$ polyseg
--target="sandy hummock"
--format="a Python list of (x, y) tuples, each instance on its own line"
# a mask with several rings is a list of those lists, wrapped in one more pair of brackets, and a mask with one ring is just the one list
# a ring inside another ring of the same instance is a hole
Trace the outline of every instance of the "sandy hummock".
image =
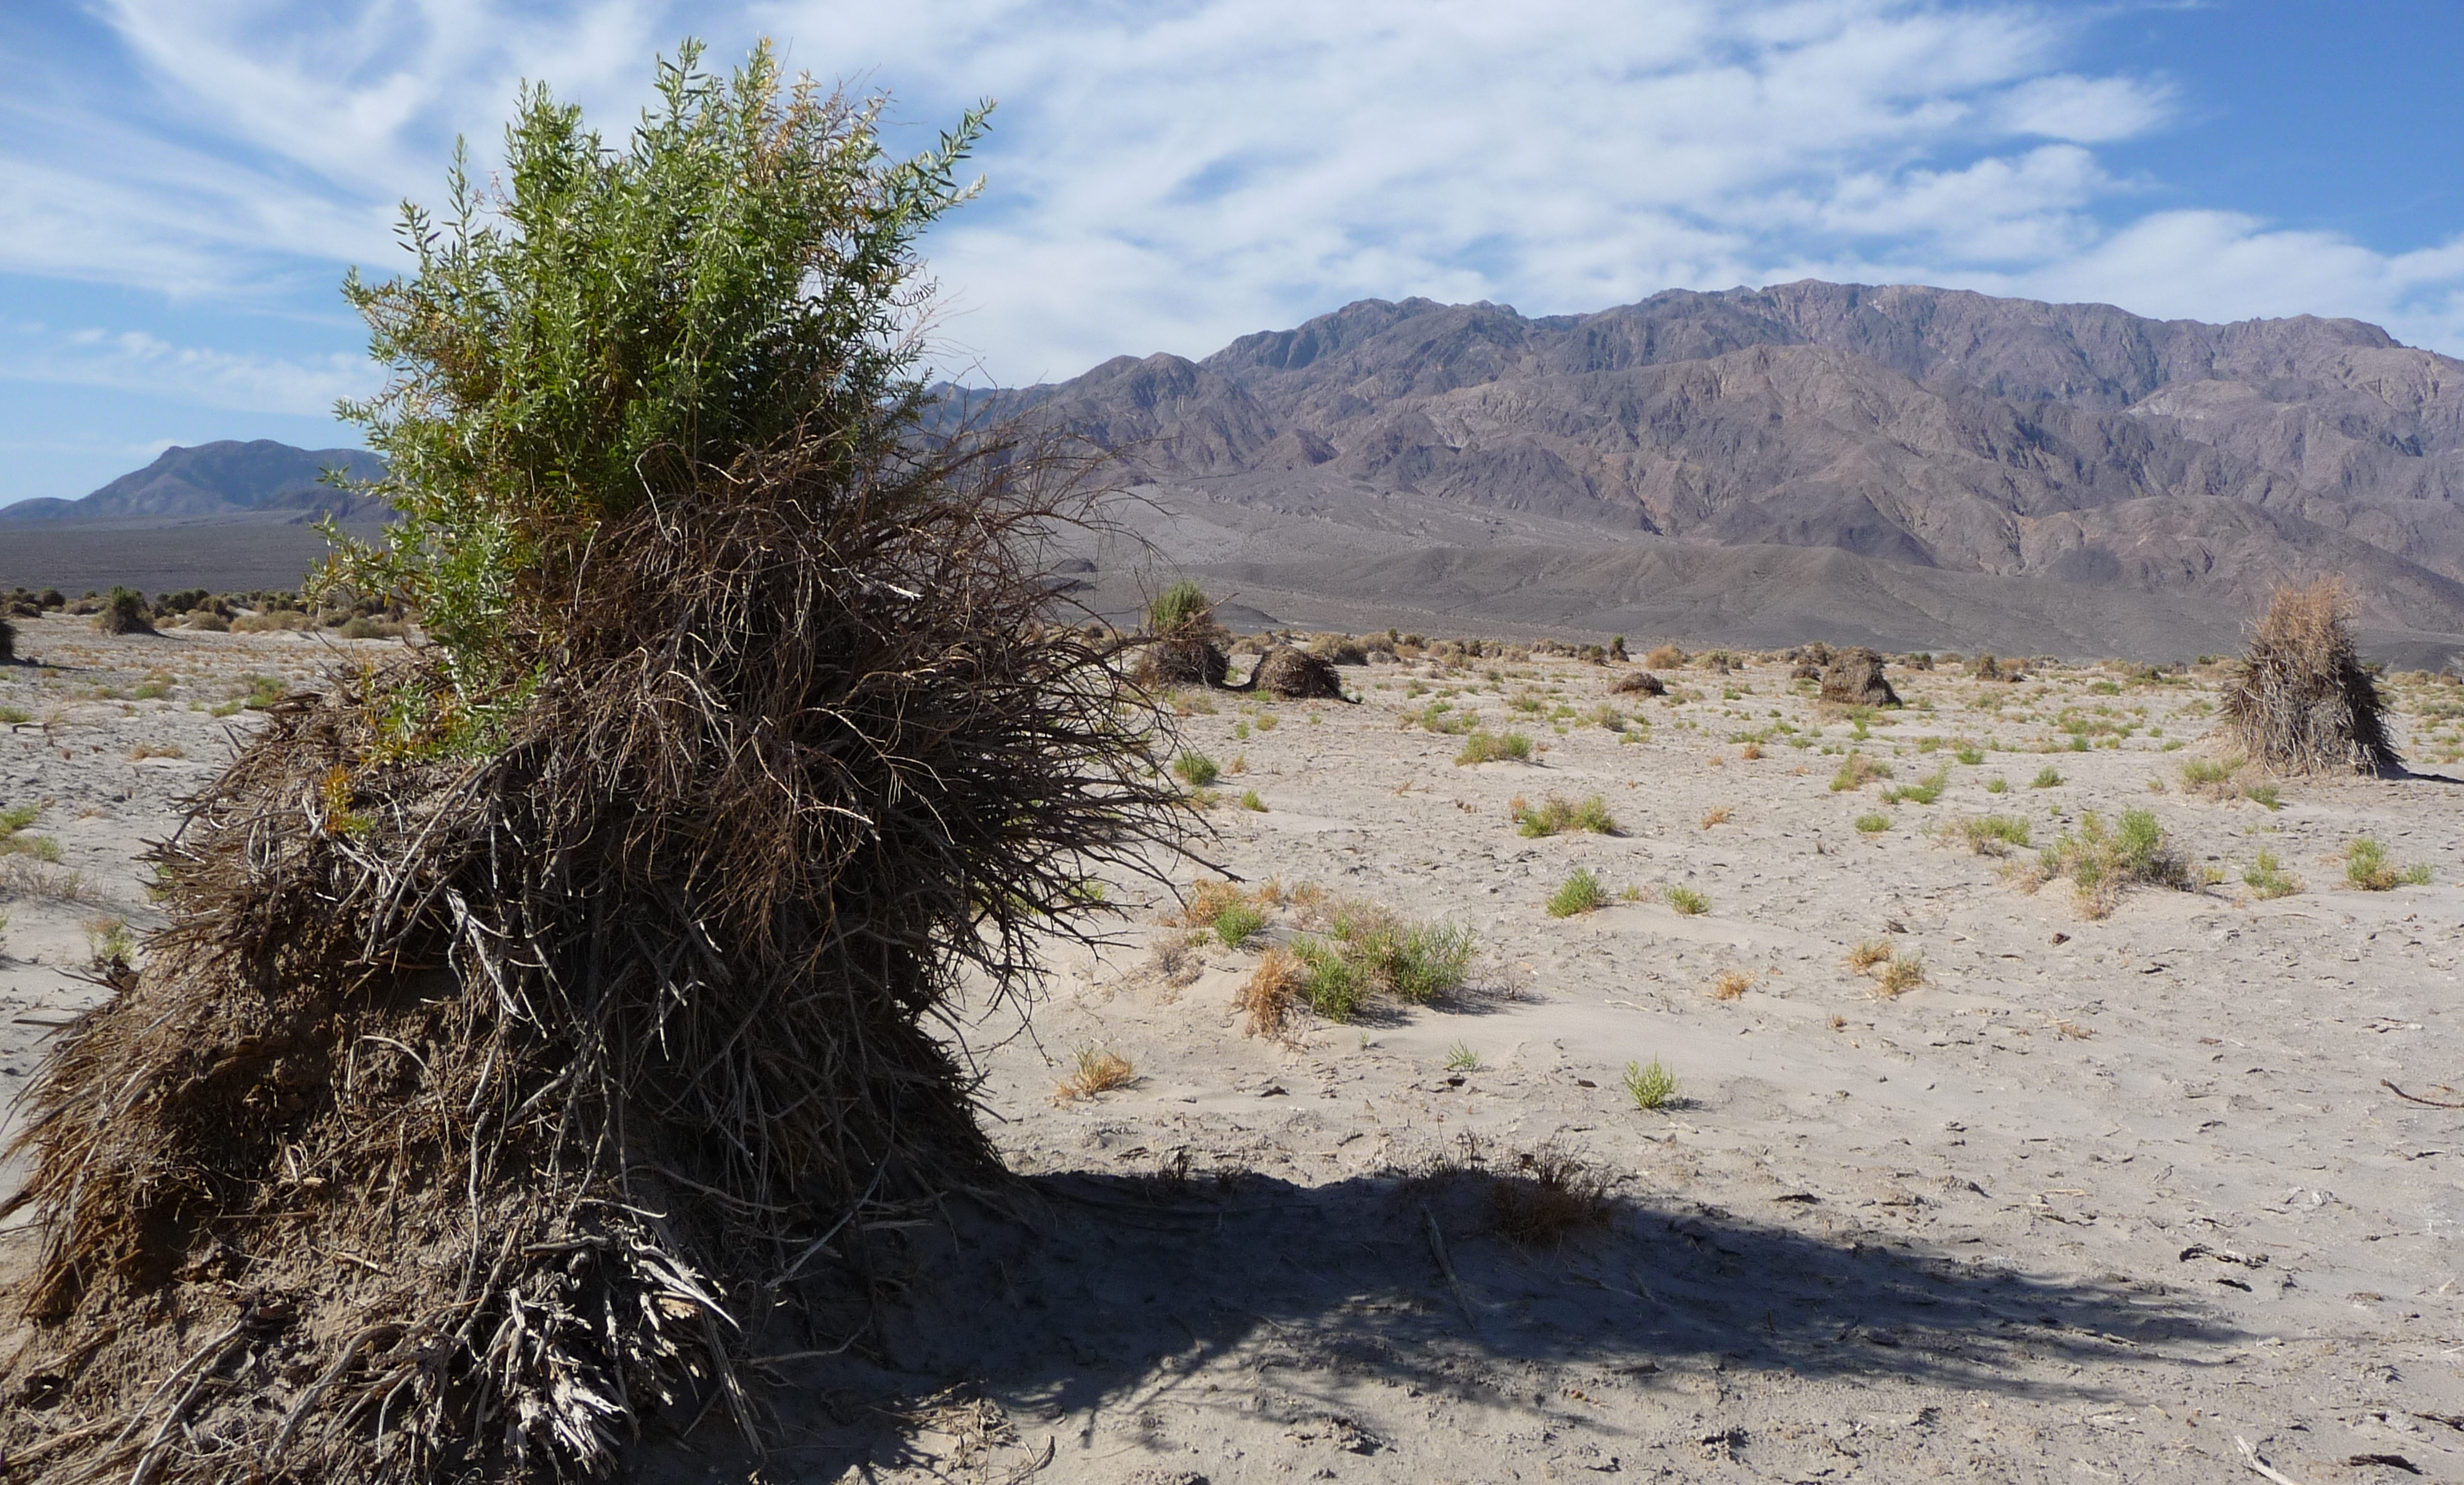
[[(649, 1461), (656, 1478), (1005, 1481), (1769, 1479), (2222, 1480), (2246, 1475), (2238, 1440), (2295, 1481), (2464, 1477), (2463, 1113), (2399, 1097), (2464, 1103), (2455, 960), (2464, 941), (2464, 788), (2441, 776), (2464, 691), (2396, 684), (2409, 778), (2301, 782), (2189, 792), (2184, 765), (2216, 760), (2213, 678), (2054, 666), (2016, 686), (1894, 667), (1907, 709), (1863, 719), (1821, 708), (1783, 665), (1670, 670), (1668, 699), (1612, 697), (1623, 666), (1505, 660), (1345, 667), (1359, 706), (1188, 696), (1182, 743), (1221, 765), (1199, 853), (1281, 905), (1242, 948), (1170, 922), (1179, 906), (1146, 884), (1112, 883), (1110, 950), (1062, 952), (1029, 1025), (996, 1006), (968, 1028), (996, 1137), (1023, 1181), (898, 1235), (874, 1333), (857, 1339), (770, 1321), (778, 1430), (766, 1460), (743, 1459), (715, 1420)], [(97, 994), (77, 972), (118, 923), (149, 923), (137, 851), (179, 824), (175, 801), (225, 756), (253, 676), (307, 677), (383, 647), (282, 634), (102, 638), (59, 618), (27, 624), (27, 665), (1, 673), (0, 804), (42, 807), (0, 855), (0, 1091), (21, 1088), (50, 1027)], [(1473, 928), (1482, 948), (1464, 989), (1426, 1006), (1378, 1005), (1345, 1025), (1304, 1015), (1279, 1038), (1248, 1035), (1233, 1001), (1265, 949), (1303, 930), (1306, 888)], [(2153, 811), (2201, 885), (2129, 889), (2104, 918), (2085, 917), (2066, 879), (2026, 889), (2035, 850), (1979, 855), (1957, 826), (1985, 815), (2024, 818), (2035, 848), (2128, 808)], [(1533, 1161), (1572, 1161), (1608, 1184), (1604, 1212), (1526, 1243), (1499, 1230)], [(1513, 810), (1599, 795), (1617, 833), (1525, 837)], [(1535, 744), (1532, 761), (1457, 766), (1465, 716)], [(2343, 852), (2366, 835), (2430, 884), (2348, 885)], [(1085, 1052), (1126, 1060), (1129, 1081), (1089, 1097), (1056, 1096)], [(1557, 919), (1543, 905), (1576, 867), (1600, 879), (1608, 906)], [(1622, 1075), (1657, 1059), (1682, 1085), (1668, 1107), (1636, 1108)], [(1895, 997), (1848, 960), (1864, 943), (1923, 972)], [(2243, 878), (2263, 849), (2302, 889), (2261, 899)], [(1853, 790), (1831, 787), (1852, 750), (1892, 771)], [(1940, 781), (1932, 803), (1882, 793)]]

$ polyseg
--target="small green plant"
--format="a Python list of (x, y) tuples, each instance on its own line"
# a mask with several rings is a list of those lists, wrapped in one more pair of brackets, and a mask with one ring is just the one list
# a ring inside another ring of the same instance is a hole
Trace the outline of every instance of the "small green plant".
[(116, 916), (103, 916), (87, 921), (85, 926), (91, 963), (98, 968), (131, 963), (136, 950), (136, 938), (125, 919)]
[(1226, 905), (1216, 913), (1211, 926), (1218, 940), (1226, 948), (1238, 948), (1265, 927), (1265, 915), (1260, 908), (1245, 901), (1236, 901)]
[(1594, 795), (1577, 803), (1551, 794), (1536, 808), (1524, 807), (1517, 815), (1519, 833), (1525, 837), (1537, 839), (1572, 832), (1585, 832), (1608, 835), (1617, 833), (1616, 823), (1600, 795)]
[(2031, 828), (2028, 819), (2014, 816), (1987, 816), (1962, 821), (1958, 829), (1973, 852), (1983, 855), (2003, 856), (2014, 849), (2027, 849), (2031, 842)]
[(1234, 738), (1240, 741), (1246, 741), (1251, 735), (1250, 724), (1245, 720), (1242, 720), (1235, 723), (1232, 732)]
[(1547, 914), (1552, 918), (1565, 918), (1589, 913), (1607, 904), (1608, 896), (1598, 878), (1587, 868), (1575, 868), (1552, 893), (1546, 904)]
[(1893, 998), (1928, 982), (1922, 953), (1917, 950), (1894, 954), (1884, 963), (1876, 978), (1876, 993), (1886, 998)]
[(250, 710), (268, 710), (286, 694), (289, 688), (287, 685), (280, 677), (268, 675), (249, 675), (243, 679), (250, 688), (242, 704)]
[(2250, 784), (2244, 788), (2244, 797), (2252, 801), (2272, 812), (2281, 809), (2280, 794), (2277, 786), (2272, 783)]
[(1210, 787), (1220, 779), (1221, 771), (1217, 762), (1204, 753), (1194, 751), (1182, 753), (1175, 759), (1171, 769), (1174, 774), (1193, 788)]
[(1996, 775), (1985, 783), (1985, 790), (1990, 794), (2000, 795), (2006, 793), (2010, 787), (2007, 778), (2001, 775)]
[(2040, 854), (2038, 871), (2043, 878), (2069, 877), (2081, 916), (2093, 919), (2106, 916), (2117, 904), (2123, 888), (2142, 884), (2187, 889), (2193, 884), (2188, 863), (2174, 850), (2152, 811), (2134, 809), (2122, 812), (2116, 828), (2109, 829), (2094, 811), (2084, 814), (2077, 833), (2068, 832)]
[(1288, 951), (1299, 962), (1300, 994), (1317, 1013), (1338, 1022), (1348, 1020), (1365, 1005), (1383, 995), (1421, 1004), (1461, 987), (1478, 949), (1472, 929), (1453, 923), (1416, 924), (1370, 903), (1343, 902), (1333, 909), (1327, 932), (1295, 937)]
[(1629, 1060), (1623, 1074), (1623, 1085), (1639, 1110), (1656, 1111), (1668, 1105), (1680, 1096), (1680, 1083), (1669, 1069), (1657, 1057), (1647, 1065)]
[(1986, 759), (1984, 751), (1972, 744), (1963, 744), (1957, 748), (1954, 755), (1961, 764), (1970, 766), (1980, 765)]
[(1202, 637), (1213, 623), (1212, 606), (1198, 580), (1184, 579), (1162, 590), (1148, 604), (1146, 618), (1148, 634), (1163, 637), (1174, 637), (1187, 634)]
[(1468, 735), (1455, 761), (1458, 766), (1470, 766), (1495, 761), (1528, 762), (1531, 756), (1531, 742), (1527, 735), (1517, 732), (1494, 734), (1476, 728)]
[(1671, 906), (1682, 915), (1696, 916), (1707, 913), (1710, 907), (1709, 898), (1693, 888), (1683, 886), (1671, 886), (1665, 894)]
[(1256, 730), (1262, 732), (1274, 731), (1279, 724), (1279, 717), (1273, 712), (1262, 712), (1255, 719)]
[(1853, 825), (1859, 833), (1864, 835), (1874, 835), (1889, 830), (1892, 822), (1888, 817), (1878, 812), (1867, 812), (1857, 817)]
[(1853, 750), (1842, 762), (1829, 784), (1833, 792), (1853, 791), (1877, 778), (1889, 778), (1892, 775), (1891, 767)]
[(1895, 787), (1885, 791), (1882, 797), (1885, 803), (1907, 801), (1929, 805), (1937, 801), (1948, 780), (1947, 765), (1915, 784)]
[(2344, 853), (2346, 884), (2362, 890), (2378, 891), (2389, 890), (2398, 885), (2426, 885), (2431, 880), (2431, 869), (2426, 863), (2417, 863), (2398, 868), (2387, 860), (2386, 845), (2372, 837), (2365, 836), (2351, 842)]
[(1448, 1049), (1443, 1066), (1450, 1072), (1465, 1073), (1479, 1070), (1482, 1062), (1479, 1054), (1465, 1043), (1456, 1042)]
[(2274, 852), (2261, 849), (2251, 866), (2244, 871), (2243, 880), (2253, 890), (2255, 895), (2262, 899), (2275, 899), (2297, 894), (2304, 890), (2304, 883), (2285, 871)]
[(0, 726), (13, 726), (23, 724), (31, 720), (31, 713), (21, 709), (10, 706), (0, 706)]
[(1239, 802), (1243, 809), (1258, 813), (1268, 813), (1268, 807), (1256, 790), (1252, 789), (1243, 792)]
[(2041, 789), (2057, 787), (2063, 783), (2063, 778), (2059, 772), (2051, 765), (2047, 765), (2038, 772), (2031, 783), (2032, 788)]
[(18, 805), (0, 811), (0, 840), (5, 840), (29, 827), (40, 814), (40, 805)]

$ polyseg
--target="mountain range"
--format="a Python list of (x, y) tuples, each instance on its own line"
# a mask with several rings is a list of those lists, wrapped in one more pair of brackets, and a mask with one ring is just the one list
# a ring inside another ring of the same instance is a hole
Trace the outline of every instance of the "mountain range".
[(1194, 571), (1280, 615), (1473, 629), (1478, 622), (1760, 644), (1813, 637), (2068, 652), (2170, 654), (2227, 646), (2277, 582), (2332, 571), (2350, 579), (2366, 630), (2411, 650), (2464, 644), (2464, 361), (2405, 346), (2365, 322), (2306, 317), (2217, 325), (1920, 287), (1871, 287), (1809, 281), (1755, 290), (1672, 293), (1594, 314), (1531, 318), (1496, 304), (1360, 301), (1297, 327), (1244, 337), (1206, 359), (1118, 357), (1068, 382), (992, 395), (1005, 409), (1058, 423), (1119, 450), (1143, 503), (1129, 524), (1143, 540), (1092, 554), (1087, 588), (1113, 604), (1163, 566)]
[(120, 477), (79, 499), (33, 498), (0, 507), (0, 522), (116, 521), (153, 524), (179, 519), (278, 518), (302, 525), (330, 513), (348, 519), (363, 519), (390, 508), (382, 500), (336, 489), (320, 481), (325, 470), (339, 470), (356, 480), (382, 479), (385, 466), (375, 455), (361, 449), (304, 450), (274, 440), (245, 441), (221, 440), (191, 448), (174, 446), (164, 450), (150, 465)]

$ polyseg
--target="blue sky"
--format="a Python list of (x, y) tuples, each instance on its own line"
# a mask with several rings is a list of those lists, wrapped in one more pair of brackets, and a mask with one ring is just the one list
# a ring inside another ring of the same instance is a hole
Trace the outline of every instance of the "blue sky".
[(82, 493), (172, 444), (266, 436), (318, 448), (356, 442), (329, 406), (374, 385), (362, 333), (335, 292), (345, 266), (391, 272), (396, 203), (437, 199), (454, 136), (490, 159), (518, 79), (543, 78), (615, 133), (646, 98), (652, 55), (695, 33), (722, 62), (766, 33), (816, 76), (891, 91), (917, 144), (976, 98), (998, 98), (984, 193), (927, 242), (945, 295), (935, 341), (947, 366), (1008, 383), (1074, 374), (1109, 355), (1207, 351), (1366, 296), (1496, 300), (1533, 314), (1594, 310), (1665, 289), (1825, 278), (1945, 284), (2213, 320), (2306, 312), (2374, 319), (2409, 341), (2464, 355), (2464, 94), (2449, 76), (2464, 42), (2464, 6), (2448, 0), (2025, 3), (1891, 0), (1113, 0), (554, 4), (549, 0), (86, 0), (0, 12), (12, 86), (0, 118), (0, 500)]

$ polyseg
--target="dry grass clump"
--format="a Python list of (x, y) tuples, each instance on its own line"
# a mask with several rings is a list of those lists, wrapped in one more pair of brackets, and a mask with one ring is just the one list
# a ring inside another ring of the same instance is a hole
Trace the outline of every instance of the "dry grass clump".
[(1964, 840), (1974, 854), (1999, 857), (2031, 847), (2031, 824), (2026, 819), (2015, 816), (1989, 815), (1962, 820), (1956, 828), (1956, 837)]
[(1688, 658), (1685, 652), (1675, 644), (1663, 644), (1648, 651), (1644, 657), (1644, 664), (1653, 670), (1670, 670), (1683, 667)]
[(2188, 862), (2173, 846), (2151, 811), (2133, 809), (2122, 812), (2117, 825), (2109, 829), (2096, 812), (2086, 812), (2077, 832), (2067, 832), (2041, 852), (2035, 869), (2035, 881), (2067, 877), (2073, 882), (2077, 908), (2082, 918), (2101, 919), (2113, 911), (2125, 888), (2142, 884), (2187, 890), (2196, 885)]
[(1689, 886), (1670, 886), (1665, 893), (1667, 902), (1679, 914), (1686, 916), (1699, 916), (1708, 913), (1711, 904), (1706, 895)]
[(1614, 836), (1617, 828), (1602, 796), (1595, 794), (1578, 802), (1554, 795), (1548, 796), (1536, 809), (1517, 802), (1511, 812), (1522, 837), (1539, 839), (1565, 833), (1585, 832)]
[(2305, 884), (2300, 879), (2285, 871), (2279, 860), (2273, 852), (2262, 849), (2244, 873), (2243, 880), (2257, 898), (2271, 900), (2298, 894), (2304, 890)]
[(1475, 729), (1467, 736), (1455, 760), (1457, 767), (1472, 766), (1494, 761), (1529, 762), (1532, 755), (1531, 741), (1526, 734), (1511, 732), (1493, 734), (1482, 729)]
[(1700, 828), (1706, 831), (1730, 820), (1732, 814), (1727, 806), (1715, 806), (1705, 813), (1700, 821)]
[(1884, 998), (1895, 998), (1928, 982), (1921, 950), (1892, 954), (1875, 977), (1877, 994)]
[(1614, 1215), (1611, 1180), (1603, 1170), (1552, 1143), (1516, 1155), (1509, 1168), (1491, 1174), (1486, 1202), (1491, 1228), (1501, 1236), (1527, 1248), (1560, 1244), (1573, 1235), (1606, 1228)]
[(1741, 997), (1754, 983), (1754, 975), (1734, 967), (1722, 971), (1714, 979), (1710, 993), (1712, 999), (1732, 1000)]
[(1064, 1103), (1089, 1098), (1130, 1084), (1135, 1078), (1133, 1066), (1129, 1060), (1109, 1050), (1084, 1047), (1076, 1053), (1072, 1070), (1058, 1085), (1054, 1101)]
[(2351, 842), (2343, 853), (2346, 884), (2363, 890), (2385, 891), (2399, 885), (2425, 885), (2432, 879), (2428, 863), (2415, 863), (2399, 867), (2389, 861), (2385, 844), (2372, 837), (2365, 836)]
[(1881, 941), (1868, 940), (1855, 944), (1844, 960), (1854, 973), (1864, 974), (1876, 965), (1887, 961), (1893, 953), (1889, 945)]
[(1281, 1038), (1300, 1006), (1308, 1000), (1309, 968), (1299, 957), (1282, 946), (1269, 946), (1236, 995), (1235, 1007), (1247, 1017), (1246, 1035)]
[(2247, 653), (2225, 678), (2220, 702), (2226, 724), (2243, 753), (2268, 770), (2280, 774), (2375, 773), (2398, 766), (2400, 759), (2383, 723), (2383, 700), (2359, 656), (2352, 636), (2352, 602), (2341, 579), (2329, 577), (2307, 585), (2278, 589), (2253, 632)]

